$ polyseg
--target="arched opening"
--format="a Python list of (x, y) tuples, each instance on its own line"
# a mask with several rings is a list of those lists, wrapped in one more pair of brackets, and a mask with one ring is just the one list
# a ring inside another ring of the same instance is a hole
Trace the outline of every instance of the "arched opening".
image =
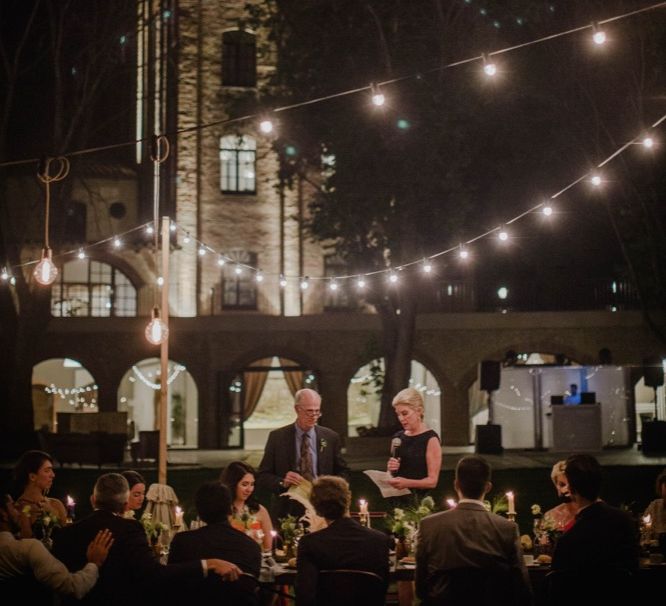
[[(348, 411), (348, 436), (353, 437), (365, 435), (378, 425), (381, 402), (381, 395), (384, 373), (384, 360), (378, 358), (359, 368), (351, 380), (347, 391)], [(419, 390), (424, 398), (425, 410), (425, 421), (427, 425), (441, 436), (441, 390), (437, 381), (430, 371), (422, 363), (412, 359), (409, 385)]]
[(58, 431), (58, 414), (63, 419), (63, 413), (98, 413), (98, 395), (97, 386), (91, 373), (77, 361), (69, 358), (56, 358), (40, 362), (33, 367), (32, 378), (32, 395), (35, 429), (46, 429), (54, 433)]
[[(118, 399), (117, 406), (119, 411), (126, 411), (129, 425), (130, 440), (137, 439), (140, 431), (154, 431), (158, 428), (158, 411), (160, 395), (160, 360), (156, 358), (148, 358), (136, 363), (124, 375), (120, 383), (117, 394)], [(169, 359), (167, 382), (168, 386), (167, 435), (167, 444), (173, 447), (183, 447), (192, 448), (198, 446), (198, 392), (196, 384), (192, 376), (182, 364)]]
[(317, 380), (314, 372), (298, 362), (288, 358), (273, 356), (256, 360), (244, 368), (234, 379), (229, 387), (232, 412), (236, 411), (234, 417), (240, 420), (231, 426), (228, 447), (243, 447), (249, 449), (264, 449), (269, 431), (294, 422), (293, 402), (295, 393), (300, 389), (305, 387), (317, 390)]

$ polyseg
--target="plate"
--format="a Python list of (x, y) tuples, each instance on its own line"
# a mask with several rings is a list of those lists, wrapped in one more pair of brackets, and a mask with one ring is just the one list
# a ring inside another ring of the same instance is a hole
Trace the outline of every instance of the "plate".
[(416, 568), (416, 564), (414, 563), (400, 563), (400, 567), (404, 569), (414, 569)]

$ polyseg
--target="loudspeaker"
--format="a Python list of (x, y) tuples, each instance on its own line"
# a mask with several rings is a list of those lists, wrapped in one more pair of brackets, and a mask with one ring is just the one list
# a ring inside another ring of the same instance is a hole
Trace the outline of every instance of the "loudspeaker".
[(479, 370), (480, 389), (483, 391), (494, 391), (500, 388), (500, 362), (489, 360), (485, 360), (480, 363)]
[(481, 454), (502, 454), (503, 450), (502, 445), (502, 435), (501, 426), (496, 424), (487, 424), (485, 425), (477, 425), (475, 428), (475, 452)]
[(651, 357), (643, 360), (643, 370), (644, 382), (647, 387), (656, 388), (662, 386), (664, 383), (664, 372), (662, 362), (659, 357)]
[(642, 424), (641, 433), (642, 443), (641, 450), (644, 455), (656, 454), (662, 454), (666, 453), (666, 421), (647, 421)]

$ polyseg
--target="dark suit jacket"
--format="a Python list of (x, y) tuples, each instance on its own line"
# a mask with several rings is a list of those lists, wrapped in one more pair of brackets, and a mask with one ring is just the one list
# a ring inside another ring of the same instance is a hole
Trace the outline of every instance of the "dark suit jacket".
[[(216, 523), (194, 530), (176, 534), (171, 543), (169, 553), (169, 564), (212, 558), (217, 558), (232, 562), (239, 566), (241, 570), (258, 578), (261, 565), (261, 548), (255, 541), (240, 531), (233, 528), (227, 523)], [(241, 584), (224, 581), (217, 575), (209, 574), (207, 579), (199, 578), (182, 583), (171, 596), (170, 602), (176, 604), (199, 604), (203, 605), (226, 604), (242, 605), (256, 603), (252, 595)]]
[(186, 579), (204, 577), (200, 560), (174, 565), (164, 566), (159, 563), (149, 545), (143, 527), (135, 520), (125, 519), (108, 512), (98, 510), (86, 518), (70, 526), (65, 527), (55, 535), (53, 554), (67, 566), (70, 571), (80, 570), (86, 562), (86, 552), (88, 545), (99, 530), (108, 529), (112, 532), (114, 541), (107, 558), (100, 571), (99, 581), (80, 603), (116, 606), (143, 606), (155, 598), (158, 590)]
[[(291, 424), (270, 432), (263, 457), (258, 469), (258, 475), (257, 482), (261, 488), (274, 494), (278, 494), (286, 490), (280, 484), (288, 471), (297, 471), (298, 465), (296, 454), (295, 438), (296, 433), (295, 424)], [(346, 477), (349, 471), (347, 464), (341, 455), (339, 435), (331, 429), (315, 425), (317, 456), (317, 475), (336, 475)], [(278, 508), (273, 512), (275, 516), (281, 517), (287, 513), (289, 503), (278, 503)]]
[(596, 502), (578, 512), (574, 525), (558, 539), (553, 556), (552, 568), (559, 571), (572, 570), (576, 571), (615, 567), (636, 571), (639, 565), (639, 550), (638, 537), (633, 523), (628, 514), (603, 502)]
[(531, 603), (532, 599), (528, 575), (523, 561), (517, 525), (500, 516), (488, 512), (480, 503), (463, 502), (453, 509), (431, 515), (421, 520), (418, 536), (416, 559), (416, 592), (424, 603), (449, 603), (443, 601), (448, 597), (452, 604), (458, 604), (454, 597), (461, 593), (457, 585), (472, 582), (474, 586), (467, 592), (467, 601), (471, 598), (470, 590), (476, 590), (486, 593), (486, 588), (479, 585), (486, 580), (501, 586), (503, 595), (509, 594), (504, 602), (516, 605)]
[(387, 534), (363, 526), (357, 521), (350, 518), (343, 518), (335, 521), (326, 528), (301, 537), (298, 548), (296, 587), (296, 602), (298, 606), (307, 606), (316, 604), (318, 570), (349, 569), (373, 572), (381, 576), (388, 586), (389, 562), (389, 548), (390, 540)]

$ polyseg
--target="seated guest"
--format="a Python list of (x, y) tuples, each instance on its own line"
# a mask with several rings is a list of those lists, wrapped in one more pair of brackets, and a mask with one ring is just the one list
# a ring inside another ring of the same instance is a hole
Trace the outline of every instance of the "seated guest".
[(666, 469), (659, 474), (656, 480), (656, 492), (659, 497), (650, 503), (644, 512), (643, 517), (650, 516), (650, 524), (647, 539), (657, 539), (660, 534), (666, 533)]
[(122, 474), (108, 473), (99, 477), (95, 485), (92, 500), (94, 511), (90, 516), (62, 529), (55, 537), (54, 554), (71, 570), (78, 570), (85, 562), (86, 546), (99, 530), (108, 528), (113, 534), (114, 542), (96, 585), (84, 599), (82, 603), (116, 606), (142, 606), (161, 589), (169, 590), (172, 585), (194, 578), (207, 576), (212, 572), (232, 580), (236, 579), (240, 571), (236, 565), (219, 559), (205, 559), (164, 566), (157, 561), (146, 539), (144, 529), (138, 521), (123, 518), (129, 496), (129, 486)]
[(257, 542), (230, 525), (229, 518), (231, 514), (231, 497), (228, 487), (213, 481), (199, 487), (195, 496), (195, 505), (200, 518), (207, 525), (195, 530), (177, 533), (171, 541), (168, 560), (170, 564), (212, 557), (220, 558), (236, 564), (242, 571), (258, 577), (261, 565), (261, 549)]
[[(113, 542), (110, 531), (100, 531), (88, 545), (86, 552), (87, 563), (78, 572), (70, 573), (64, 564), (51, 555), (42, 542), (33, 538), (17, 540), (14, 535), (19, 532), (19, 515), (9, 495), (6, 495), (0, 504), (0, 595), (6, 596), (11, 595), (10, 587), (21, 587), (21, 600), (26, 603), (33, 603), (32, 596), (38, 601), (53, 597), (50, 592), (63, 596), (70, 595), (80, 599), (93, 587), (98, 578), (98, 571), (106, 559), (110, 547)], [(14, 585), (14, 581), (26, 580), (25, 584)]]
[(351, 495), (347, 481), (339, 477), (322, 475), (313, 484), (311, 500), (317, 514), (325, 519), (327, 524), (327, 528), (306, 535), (301, 538), (298, 548), (296, 585), (296, 606), (308, 606), (317, 604), (317, 594), (319, 571), (341, 569), (373, 572), (381, 577), (388, 586), (389, 560), (389, 538), (386, 534), (363, 526), (349, 515)]
[(55, 475), (52, 457), (46, 452), (35, 450), (25, 452), (21, 457), (14, 468), (14, 478), (17, 497), (16, 508), (21, 514), (19, 521), (22, 538), (29, 538), (33, 536), (32, 525), (42, 516), (46, 514), (56, 517), (61, 525), (65, 525), (67, 516), (64, 504), (57, 499), (48, 497), (47, 495), (52, 486)]
[(428, 516), (421, 521), (418, 533), (416, 560), (416, 592), (424, 605), (446, 604), (453, 606), (509, 605), (514, 606), (530, 604), (532, 600), (528, 575), (523, 560), (517, 524), (486, 510), (483, 500), (492, 487), (490, 465), (480, 456), (465, 456), (457, 463), (454, 484), (459, 500), (455, 508)]
[(568, 530), (573, 524), (575, 520), (576, 506), (571, 497), (565, 473), (565, 461), (561, 460), (554, 464), (551, 474), (551, 479), (556, 489), (560, 504), (553, 508), (545, 512), (544, 517), (552, 520), (555, 524), (556, 528), (564, 532)]
[(146, 483), (144, 478), (137, 472), (133, 470), (126, 470), (121, 473), (127, 481), (130, 488), (129, 498), (126, 510), (124, 513), (124, 517), (131, 518), (140, 517), (138, 513), (144, 503), (146, 492)]
[(639, 562), (639, 545), (633, 522), (628, 514), (605, 503), (599, 498), (602, 478), (601, 466), (593, 456), (585, 454), (577, 454), (567, 458), (565, 466), (565, 473), (572, 499), (577, 506), (576, 521), (572, 528), (558, 539), (553, 556), (552, 566), (554, 570), (583, 569), (606, 567), (620, 567), (630, 571), (637, 570)]

